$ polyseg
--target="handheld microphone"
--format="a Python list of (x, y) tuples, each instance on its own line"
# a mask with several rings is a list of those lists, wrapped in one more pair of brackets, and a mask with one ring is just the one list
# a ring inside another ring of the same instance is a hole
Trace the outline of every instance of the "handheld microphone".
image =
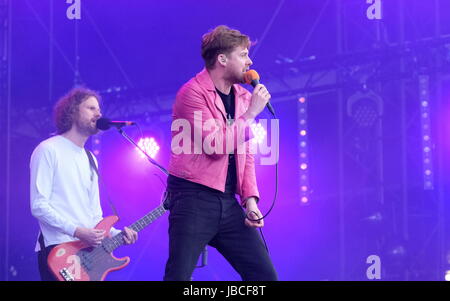
[(102, 118), (104, 117), (100, 118), (96, 121), (96, 127), (99, 129), (104, 131), (109, 129), (112, 127), (121, 128), (125, 126), (128, 126), (136, 124), (135, 122), (129, 121), (113, 121), (107, 118)]
[[(254, 70), (247, 70), (249, 71), (245, 72), (244, 77), (245, 83), (252, 85), (254, 87), (259, 84), (260, 77), (258, 73)], [(270, 102), (267, 102), (266, 106), (273, 116), (275, 117), (275, 112)]]

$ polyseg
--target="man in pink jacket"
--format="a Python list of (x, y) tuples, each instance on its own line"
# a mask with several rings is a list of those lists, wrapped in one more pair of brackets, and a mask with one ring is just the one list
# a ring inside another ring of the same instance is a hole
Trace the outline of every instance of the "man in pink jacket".
[[(249, 55), (250, 40), (248, 36), (222, 25), (204, 35), (202, 41), (202, 56), (205, 62), (205, 68), (181, 88), (177, 94), (173, 110), (172, 137), (172, 151), (169, 165), (168, 190), (170, 195), (169, 238), (169, 256), (166, 266), (164, 280), (190, 280), (199, 256), (207, 244), (215, 247), (227, 260), (240, 275), (243, 280), (277, 280), (277, 275), (263, 243), (256, 229), (264, 225), (263, 219), (255, 221), (262, 216), (257, 204), (259, 197), (255, 173), (254, 159), (249, 149), (249, 140), (251, 136), (250, 124), (265, 107), (271, 96), (264, 85), (257, 85), (252, 94), (238, 84), (244, 83), (244, 75), (252, 63)], [(235, 196), (237, 193), (240, 198), (240, 205)]]

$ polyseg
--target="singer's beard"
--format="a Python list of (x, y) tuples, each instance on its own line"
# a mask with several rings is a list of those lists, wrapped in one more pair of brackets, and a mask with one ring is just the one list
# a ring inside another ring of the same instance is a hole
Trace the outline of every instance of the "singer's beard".
[(245, 71), (231, 71), (233, 72), (229, 72), (225, 78), (226, 80), (227, 81), (232, 84), (240, 84), (245, 83), (245, 79), (244, 77)]

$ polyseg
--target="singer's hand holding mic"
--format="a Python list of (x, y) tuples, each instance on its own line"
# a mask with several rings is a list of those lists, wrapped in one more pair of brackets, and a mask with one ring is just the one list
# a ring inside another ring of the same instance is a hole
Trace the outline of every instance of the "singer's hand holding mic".
[(259, 83), (260, 78), (258, 74), (255, 70), (248, 70), (244, 75), (244, 79), (247, 84), (251, 84), (254, 88), (251, 99), (251, 103), (246, 113), (247, 117), (253, 119), (263, 111), (266, 106), (275, 118), (274, 111), (269, 101), (271, 96), (267, 89), (264, 85)]
[(251, 119), (252, 118), (253, 119), (263, 111), (267, 104), (270, 99), (270, 95), (265, 86), (261, 84), (259, 84), (255, 86), (255, 87), (252, 94), (251, 103), (247, 111)]

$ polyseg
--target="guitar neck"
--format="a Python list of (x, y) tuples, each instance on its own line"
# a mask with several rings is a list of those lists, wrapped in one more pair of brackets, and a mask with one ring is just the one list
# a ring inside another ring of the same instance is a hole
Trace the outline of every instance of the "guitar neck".
[(160, 205), (160, 206), (154, 209), (146, 215), (128, 227), (137, 232), (138, 232), (145, 228), (146, 227), (165, 213), (166, 210), (164, 209), (163, 205)]
[[(146, 215), (128, 227), (129, 228), (137, 232), (139, 232), (150, 224), (164, 214), (166, 210), (162, 204), (160, 206), (154, 209)], [(109, 239), (105, 239), (102, 244), (110, 253), (117, 248), (125, 243), (123, 236), (126, 235), (122, 232)]]

